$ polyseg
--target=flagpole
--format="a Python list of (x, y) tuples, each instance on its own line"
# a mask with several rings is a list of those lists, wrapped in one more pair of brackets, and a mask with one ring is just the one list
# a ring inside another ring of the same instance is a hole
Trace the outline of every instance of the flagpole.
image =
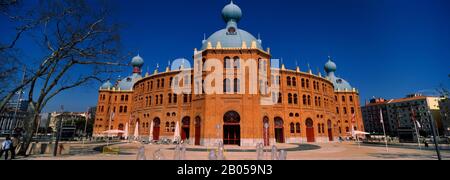
[(380, 107), (380, 117), (383, 129), (385, 140), (386, 151), (389, 152), (388, 143), (386, 132), (385, 127), (384, 120), (382, 112), (382, 110)]
[(423, 150), (421, 148), (420, 138), (420, 134), (418, 130), (418, 125), (417, 127), (418, 120), (417, 122), (415, 115), (416, 117), (416, 114), (413, 108), (411, 108), (412, 116), (413, 123), (415, 127), (416, 134), (418, 141), (419, 150)]
[(418, 141), (419, 150), (423, 150), (421, 148), (420, 138), (420, 135), (418, 130), (417, 123), (416, 121), (412, 122), (414, 123), (416, 134)]

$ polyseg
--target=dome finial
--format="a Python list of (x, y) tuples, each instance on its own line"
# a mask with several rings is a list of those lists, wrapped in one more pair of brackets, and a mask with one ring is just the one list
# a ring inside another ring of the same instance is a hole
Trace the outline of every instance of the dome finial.
[(238, 5), (234, 4), (233, 0), (231, 0), (230, 4), (226, 5), (223, 9), (222, 12), (222, 16), (225, 22), (228, 23), (231, 21), (233, 21), (237, 23), (241, 19), (242, 15), (242, 11)]
[(328, 56), (328, 62), (326, 63), (324, 68), (326, 72), (327, 72), (330, 76), (332, 72), (333, 73), (337, 70), (337, 66), (333, 61), (331, 56)]

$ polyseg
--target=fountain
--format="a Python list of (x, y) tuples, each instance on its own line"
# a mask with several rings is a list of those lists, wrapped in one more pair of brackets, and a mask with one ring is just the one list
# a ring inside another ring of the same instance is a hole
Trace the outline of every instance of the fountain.
[(278, 161), (279, 160), (287, 160), (287, 152), (285, 150), (281, 150), (279, 153)]
[(224, 146), (222, 142), (220, 141), (218, 144), (217, 160), (225, 160), (224, 151)]
[(217, 156), (216, 155), (215, 150), (211, 150), (208, 156), (208, 159), (211, 160), (217, 160)]
[(272, 147), (271, 158), (271, 160), (278, 160), (278, 150), (276, 146), (274, 144)]
[(179, 144), (177, 144), (174, 150), (174, 160), (181, 160), (181, 148)]
[(264, 147), (263, 143), (259, 143), (259, 145), (258, 143), (256, 149), (257, 155), (257, 160), (264, 160)]
[(186, 145), (183, 143), (181, 147), (181, 151), (180, 160), (186, 160)]
[(142, 145), (139, 149), (137, 157), (137, 160), (148, 160), (146, 158), (145, 151), (145, 147), (143, 146)]
[(159, 149), (155, 151), (153, 155), (153, 160), (164, 160), (165, 159), (161, 151), (161, 149)]

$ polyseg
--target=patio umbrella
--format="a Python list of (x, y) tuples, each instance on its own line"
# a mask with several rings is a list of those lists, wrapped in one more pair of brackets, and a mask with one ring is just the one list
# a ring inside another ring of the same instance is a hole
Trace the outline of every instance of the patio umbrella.
[(119, 130), (109, 130), (102, 133), (106, 134), (110, 134), (117, 135), (121, 133), (125, 133), (125, 131)]
[(174, 135), (174, 139), (173, 140), (174, 142), (180, 139), (180, 131), (179, 122), (176, 122), (175, 130)]
[(150, 127), (150, 129), (149, 140), (152, 141), (153, 141), (153, 132), (154, 124), (152, 120)]
[(129, 129), (128, 125), (129, 127), (128, 123), (126, 123), (124, 137), (127, 141), (129, 133), (129, 130), (128, 127)]
[(136, 125), (134, 133), (134, 139), (136, 140), (139, 136), (139, 123), (136, 123)]

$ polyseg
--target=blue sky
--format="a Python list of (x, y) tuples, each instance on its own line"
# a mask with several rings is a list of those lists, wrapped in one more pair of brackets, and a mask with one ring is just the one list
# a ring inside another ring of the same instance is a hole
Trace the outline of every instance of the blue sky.
[[(441, 85), (450, 88), (450, 14), (450, 1), (445, 0), (274, 0), (234, 0), (243, 9), (243, 18), (238, 26), (256, 35), (260, 32), (264, 48), (270, 47), (274, 58), (282, 58), (288, 68), (295, 69), (296, 64), (300, 65), (302, 70), (306, 72), (308, 62), (315, 73), (319, 69), (323, 74), (323, 66), (330, 54), (338, 65), (337, 75), (347, 80), (360, 91), (362, 102), (372, 97), (397, 98), (416, 92), (435, 89)], [(126, 27), (122, 31), (122, 44), (125, 52), (140, 53), (145, 60), (144, 71), (149, 67), (150, 71), (154, 70), (158, 62), (164, 68), (168, 61), (178, 58), (192, 59), (193, 48), (200, 48), (204, 32), (208, 36), (225, 26), (219, 12), (230, 0), (173, 0), (159, 1), (137, 0), (109, 0), (115, 9), (115, 18)], [(55, 111), (62, 103), (69, 111), (85, 111), (88, 106), (96, 106), (99, 84), (72, 90), (62, 94), (49, 103), (46, 111)], [(25, 57), (33, 59), (32, 51), (24, 52)]]

